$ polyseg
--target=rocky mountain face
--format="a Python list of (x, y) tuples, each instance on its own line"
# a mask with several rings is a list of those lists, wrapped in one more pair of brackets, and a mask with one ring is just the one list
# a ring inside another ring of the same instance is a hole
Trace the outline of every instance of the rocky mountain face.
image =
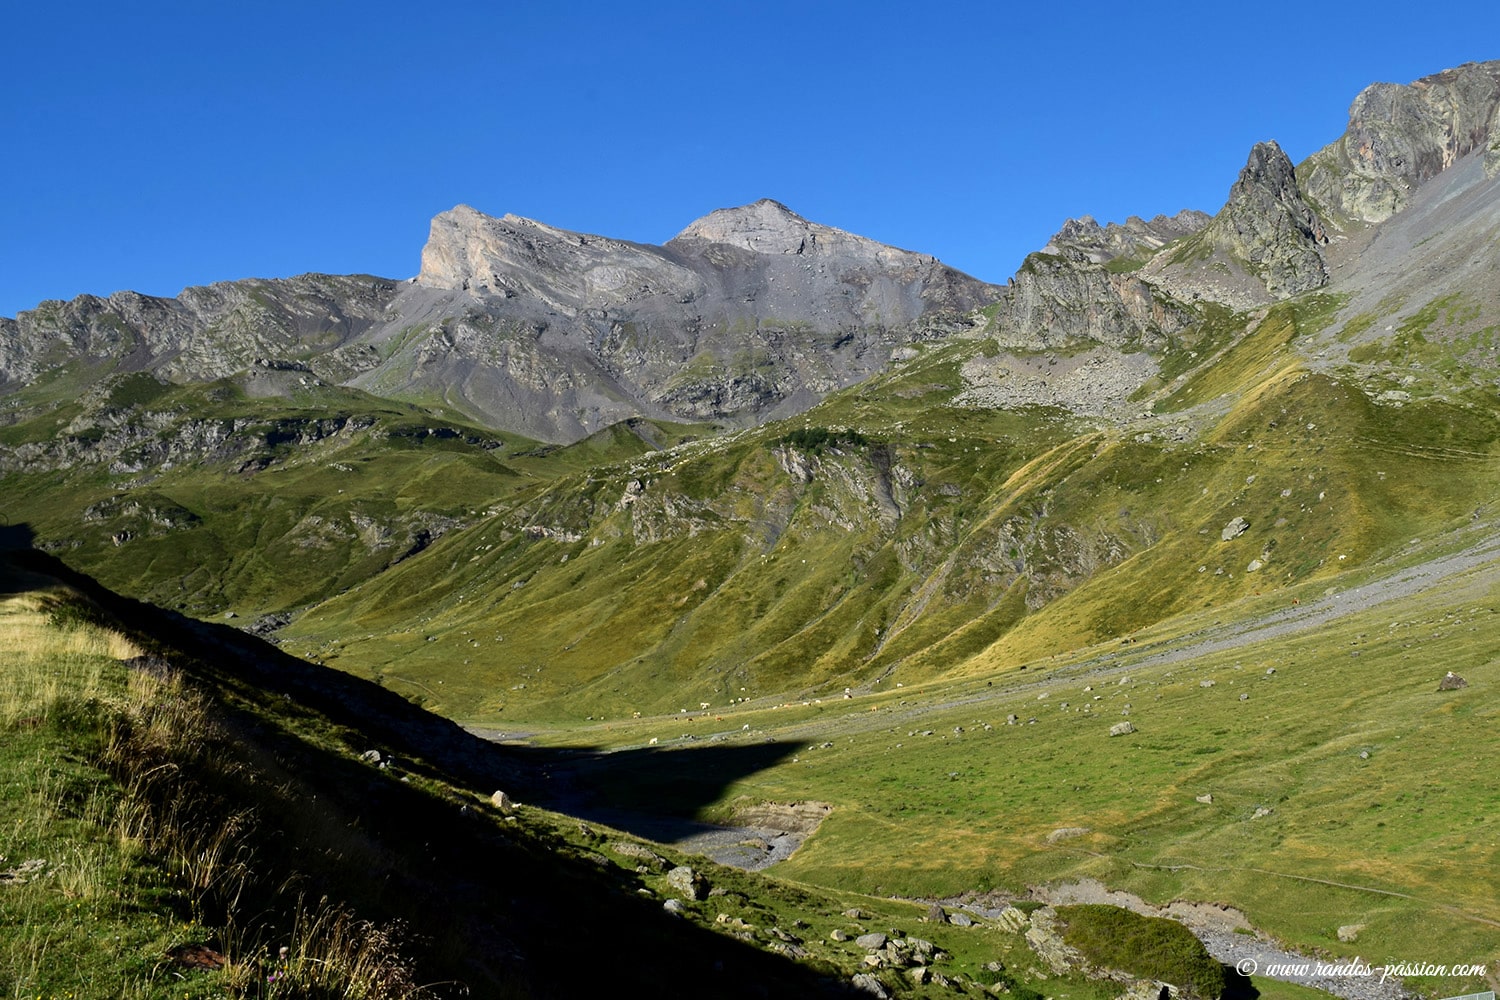
[(1209, 216), (1186, 209), (1171, 217), (1160, 215), (1148, 222), (1132, 216), (1126, 223), (1101, 226), (1090, 215), (1066, 222), (1041, 251), (1029, 255), (1018, 273), (1010, 281), (987, 331), (1004, 348), (1025, 351), (1089, 348), (1098, 345), (1160, 350), (1171, 336), (1194, 320), (1193, 312), (1172, 297), (1141, 280), (1135, 271), (1165, 245), (1193, 234), (1209, 222)]
[[(514, 216), (495, 219), (463, 206), (436, 217), (413, 294), (398, 303), (398, 311), (428, 332), (355, 384), (389, 392), (415, 394), (435, 380), (458, 390), (465, 405), (488, 422), (550, 440), (571, 439), (630, 416), (746, 424), (799, 411), (834, 389), (866, 377), (887, 363), (892, 350), (910, 341), (943, 336), (968, 324), (967, 313), (995, 298), (999, 290), (921, 256), (807, 221), (776, 202), (765, 200), (739, 208), (717, 211), (689, 226), (661, 248), (566, 231)], [(513, 424), (516, 404), (547, 419)], [(402, 351), (420, 351), (415, 363), (403, 366)]]
[(1342, 137), (1312, 156), (1299, 169), (1304, 191), (1314, 204), (1338, 222), (1383, 222), (1407, 205), (1414, 191), (1470, 153), (1479, 150), (1492, 177), (1500, 161), (1500, 61), (1467, 64), (1404, 85), (1375, 83), (1360, 93), (1350, 107), (1348, 127)]
[(744, 425), (799, 411), (828, 393), (878, 371), (903, 343), (946, 335), (971, 323), (967, 314), (997, 298), (1000, 290), (919, 255), (809, 222), (776, 202), (713, 212), (661, 248), (570, 232), (514, 216), (494, 219), (463, 205), (436, 218), (414, 282), (308, 276), (282, 281), (235, 282), (186, 291), (174, 301), (127, 294), (46, 304), (0, 326), (0, 384), (15, 388), (80, 357), (111, 370), (149, 370), (177, 382), (213, 380), (243, 370), (257, 359), (299, 364), (319, 378), (388, 397), (442, 402), (490, 426), (550, 441), (571, 441), (631, 416)]
[(397, 291), (397, 283), (365, 275), (341, 276), (309, 274), (283, 280), (246, 280), (189, 288), (173, 300), (120, 291), (105, 298), (87, 295), (68, 301), (47, 301), (13, 319), (0, 318), (0, 393), (14, 390), (70, 363), (123, 372), (149, 370), (173, 381), (213, 381), (250, 368), (257, 359), (317, 358), (321, 370), (336, 380), (342, 368), (338, 360), (344, 347), (385, 319), (385, 309)]

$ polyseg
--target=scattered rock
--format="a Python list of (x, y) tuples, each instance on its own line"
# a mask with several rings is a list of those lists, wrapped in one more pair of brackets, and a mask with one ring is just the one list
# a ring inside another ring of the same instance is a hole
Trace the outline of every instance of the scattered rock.
[(1255, 572), (1262, 568), (1264, 564), (1261, 559), (1254, 559), (1247, 565), (1246, 572)]
[(1091, 830), (1085, 827), (1065, 827), (1052, 830), (1046, 837), (1046, 842), (1051, 844), (1089, 834)]
[(890, 995), (880, 980), (870, 973), (860, 973), (853, 976), (851, 980), (851, 985), (856, 991), (885, 1000), (889, 1000)]
[(670, 914), (680, 916), (684, 913), (686, 908), (684, 903), (680, 900), (675, 898), (670, 898), (663, 902), (663, 910)]
[(840, 942), (849, 941), (849, 935), (841, 929), (835, 929), (829, 933), (829, 939), (833, 941)]
[(884, 948), (889, 938), (883, 933), (876, 932), (859, 936), (854, 940), (857, 946), (868, 951), (876, 951)]
[(948, 923), (948, 915), (941, 905), (937, 903), (933, 903), (929, 907), (926, 917), (927, 921), (942, 924)]
[(1250, 697), (1248, 693), (1241, 693), (1238, 697), (1238, 701), (1248, 701)]
[(917, 966), (907, 970), (906, 974), (911, 981), (916, 985), (926, 985), (930, 980), (931, 974), (929, 969), (925, 966)]
[(1208, 793), (1194, 797), (1195, 801), (1202, 804), (1212, 804), (1214, 800), (1212, 793)]
[(857, 908), (851, 908), (845, 910), (842, 915), (853, 920), (867, 920), (872, 918), (869, 914)]
[(382, 756), (378, 750), (372, 749), (360, 754), (359, 760), (369, 763), (378, 764), (381, 762)]
[(1228, 541), (1233, 539), (1244, 533), (1249, 528), (1249, 523), (1244, 517), (1238, 516), (1227, 523), (1221, 532), (1221, 540)]
[(1019, 717), (1014, 714), (1009, 714), (1006, 719), (1006, 725), (1016, 725), (1019, 721)]
[(1126, 735), (1136, 732), (1136, 728), (1131, 721), (1126, 720), (1115, 724), (1109, 729), (1109, 736), (1112, 737)]
[(1252, 816), (1252, 819), (1261, 818), (1272, 814), (1275, 810), (1265, 807), (1257, 807)]
[(1211, 679), (1206, 679), (1201, 681), (1199, 686), (1202, 688), (1210, 688), (1214, 686), (1216, 682)]
[(1468, 685), (1466, 680), (1452, 671), (1448, 671), (1439, 683), (1438, 691), (1448, 691), (1455, 690), (1467, 687)]
[(516, 806), (516, 802), (502, 790), (496, 790), (492, 795), (490, 800), (492, 805), (502, 812), (507, 813), (513, 810)]
[(949, 915), (948, 919), (950, 924), (960, 927), (970, 927), (974, 925), (973, 919), (966, 914), (961, 912), (956, 912)]
[(1337, 936), (1339, 941), (1345, 943), (1352, 943), (1356, 941), (1360, 932), (1367, 926), (1363, 923), (1340, 926), (1337, 931)]

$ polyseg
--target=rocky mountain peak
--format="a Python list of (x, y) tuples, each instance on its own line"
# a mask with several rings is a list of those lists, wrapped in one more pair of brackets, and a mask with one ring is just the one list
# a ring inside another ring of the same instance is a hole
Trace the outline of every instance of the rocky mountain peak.
[(1490, 148), (1500, 137), (1500, 61), (1467, 64), (1403, 85), (1377, 82), (1360, 93), (1350, 106), (1348, 127), (1342, 137), (1309, 158), (1300, 171), (1304, 189), (1313, 200), (1342, 220), (1379, 223), (1407, 205), (1413, 191), (1469, 153), (1484, 150), (1491, 173), (1500, 166), (1500, 152)]
[(1255, 144), (1225, 203), (1207, 226), (1177, 247), (1156, 257), (1143, 268), (1143, 276), (1184, 301), (1205, 297), (1243, 309), (1324, 286), (1329, 278), (1320, 248), (1329, 242), (1325, 226), (1299, 189), (1296, 169), (1278, 143), (1270, 141)]
[(1282, 298), (1322, 286), (1328, 280), (1319, 247), (1329, 242), (1321, 220), (1300, 194), (1292, 161), (1275, 141), (1256, 143), (1225, 205), (1211, 226), (1217, 239), (1234, 255), (1245, 262), (1274, 298)]
[(724, 243), (762, 253), (776, 253), (793, 252), (818, 230), (828, 228), (814, 225), (779, 202), (766, 198), (744, 206), (716, 210), (693, 222), (676, 235), (675, 240), (701, 240), (712, 243)]

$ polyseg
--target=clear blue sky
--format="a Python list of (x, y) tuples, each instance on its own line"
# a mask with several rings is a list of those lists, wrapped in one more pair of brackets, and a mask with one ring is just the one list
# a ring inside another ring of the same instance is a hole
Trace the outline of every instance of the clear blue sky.
[(314, 271), (413, 275), (431, 216), (458, 203), (636, 241), (661, 242), (706, 211), (772, 196), (812, 219), (930, 254), (986, 280), (1002, 281), (1068, 217), (1088, 213), (1104, 221), (1190, 208), (1216, 211), (1254, 141), (1277, 138), (1296, 161), (1339, 135), (1353, 95), (1374, 80), (1402, 82), (1469, 60), (1500, 58), (1500, 3), (1350, 4), (843, 2), (429, 2), (77, 3), (8, 4), (0, 79), (0, 316), (45, 300), (126, 288), (172, 296), (187, 284)]

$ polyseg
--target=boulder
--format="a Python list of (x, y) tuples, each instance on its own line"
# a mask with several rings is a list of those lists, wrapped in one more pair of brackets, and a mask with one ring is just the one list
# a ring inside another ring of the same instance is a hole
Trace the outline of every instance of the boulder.
[(1030, 920), (1026, 912), (1014, 906), (1006, 906), (996, 918), (999, 925), (1006, 930), (1013, 933), (1021, 931), (1029, 925)]
[(862, 935), (854, 940), (857, 946), (868, 951), (876, 951), (884, 948), (888, 940), (887, 935), (878, 932)]
[(705, 879), (691, 868), (687, 866), (679, 866), (670, 870), (667, 874), (666, 879), (671, 888), (688, 900), (700, 900), (707, 894), (707, 884)]
[(613, 842), (608, 845), (608, 849), (615, 854), (640, 861), (648, 868), (659, 872), (668, 870), (670, 863), (663, 857), (643, 845), (627, 842)]
[(1114, 724), (1109, 731), (1109, 736), (1113, 737), (1127, 735), (1136, 732), (1136, 727), (1128, 720)]
[(1243, 517), (1237, 516), (1225, 525), (1221, 532), (1221, 540), (1228, 541), (1233, 539), (1244, 533), (1249, 528), (1249, 522)]
[(1449, 670), (1440, 681), (1438, 691), (1448, 691), (1461, 689), (1468, 686), (1466, 679)]
[(856, 992), (885, 1000), (889, 1000), (890, 994), (878, 978), (869, 973), (860, 973), (853, 976), (851, 980), (851, 985)]

